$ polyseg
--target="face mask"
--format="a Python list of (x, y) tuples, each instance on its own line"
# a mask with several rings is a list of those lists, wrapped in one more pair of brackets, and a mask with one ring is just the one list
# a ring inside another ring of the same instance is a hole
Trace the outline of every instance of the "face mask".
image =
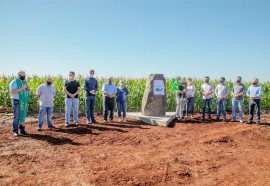
[(241, 83), (241, 80), (236, 80), (236, 83)]
[(53, 83), (51, 82), (47, 82), (47, 86), (48, 84), (49, 86)]
[(253, 83), (254, 86), (258, 84), (257, 83)]
[(209, 80), (204, 80), (205, 83), (209, 83)]
[(19, 76), (20, 81), (21, 80), (25, 80), (25, 76)]
[(224, 80), (220, 80), (220, 83), (224, 83)]

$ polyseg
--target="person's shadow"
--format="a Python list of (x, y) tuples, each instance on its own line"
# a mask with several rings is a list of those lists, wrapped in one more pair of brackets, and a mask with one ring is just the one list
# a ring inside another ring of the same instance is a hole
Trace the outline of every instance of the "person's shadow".
[(83, 126), (70, 125), (70, 126), (63, 128), (59, 128), (55, 129), (55, 132), (58, 132), (70, 134), (82, 135), (89, 134), (94, 135), (98, 135), (97, 133), (93, 133), (90, 126), (85, 125)]
[(45, 141), (53, 145), (62, 145), (67, 144), (74, 145), (78, 146), (83, 144), (75, 142), (74, 141), (68, 138), (63, 137), (59, 138), (48, 135), (34, 134), (30, 134), (29, 137), (36, 140)]

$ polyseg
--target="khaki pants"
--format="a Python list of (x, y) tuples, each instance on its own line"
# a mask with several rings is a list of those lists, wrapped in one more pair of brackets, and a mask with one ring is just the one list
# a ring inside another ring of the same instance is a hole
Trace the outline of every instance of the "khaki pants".
[(184, 116), (183, 113), (184, 109), (187, 99), (185, 98), (177, 98), (176, 101), (177, 105), (176, 110), (176, 117), (178, 118), (182, 118)]

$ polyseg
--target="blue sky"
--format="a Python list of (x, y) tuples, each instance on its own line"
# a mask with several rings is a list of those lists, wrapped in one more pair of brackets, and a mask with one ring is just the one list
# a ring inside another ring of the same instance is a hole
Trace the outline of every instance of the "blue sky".
[(18, 70), (25, 69), (28, 75), (34, 74), (41, 75), (67, 75), (70, 70), (83, 75), (88, 74), (89, 69), (94, 68), (97, 76), (106, 76), (145, 77), (152, 73), (163, 73), (166, 77), (183, 76), (201, 78), (208, 74), (212, 79), (224, 76), (228, 79), (234, 79), (239, 75), (243, 76), (244, 80), (248, 81), (253, 77), (257, 77), (262, 81), (270, 80), (268, 73), (270, 68), (270, 1), (149, 1), (92, 1), (82, 0), (78, 1), (52, 0), (35, 1), (31, 0), (26, 1), (0, 0), (0, 74), (16, 74)]

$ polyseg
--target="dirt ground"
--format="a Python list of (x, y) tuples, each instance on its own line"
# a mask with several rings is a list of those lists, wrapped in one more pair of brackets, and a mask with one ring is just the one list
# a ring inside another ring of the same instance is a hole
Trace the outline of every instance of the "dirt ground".
[[(12, 128), (10, 124), (0, 124), (0, 185), (107, 185), (201, 185), (205, 186), (216, 185), (256, 185), (261, 186), (270, 185), (270, 137), (269, 116), (263, 116), (261, 126), (227, 122), (216, 122), (212, 121), (202, 122), (197, 114), (196, 119), (176, 122), (174, 127), (170, 128), (145, 125), (139, 121), (129, 120), (124, 124), (116, 122), (108, 124), (85, 124), (85, 117), (80, 117), (80, 126), (64, 127), (64, 118), (60, 117), (53, 120), (56, 130), (49, 130), (45, 125), (42, 132), (37, 132), (35, 119), (27, 124), (27, 131), (32, 134), (28, 137), (13, 138), (12, 133)], [(97, 116), (97, 121), (102, 122), (101, 116)]]

